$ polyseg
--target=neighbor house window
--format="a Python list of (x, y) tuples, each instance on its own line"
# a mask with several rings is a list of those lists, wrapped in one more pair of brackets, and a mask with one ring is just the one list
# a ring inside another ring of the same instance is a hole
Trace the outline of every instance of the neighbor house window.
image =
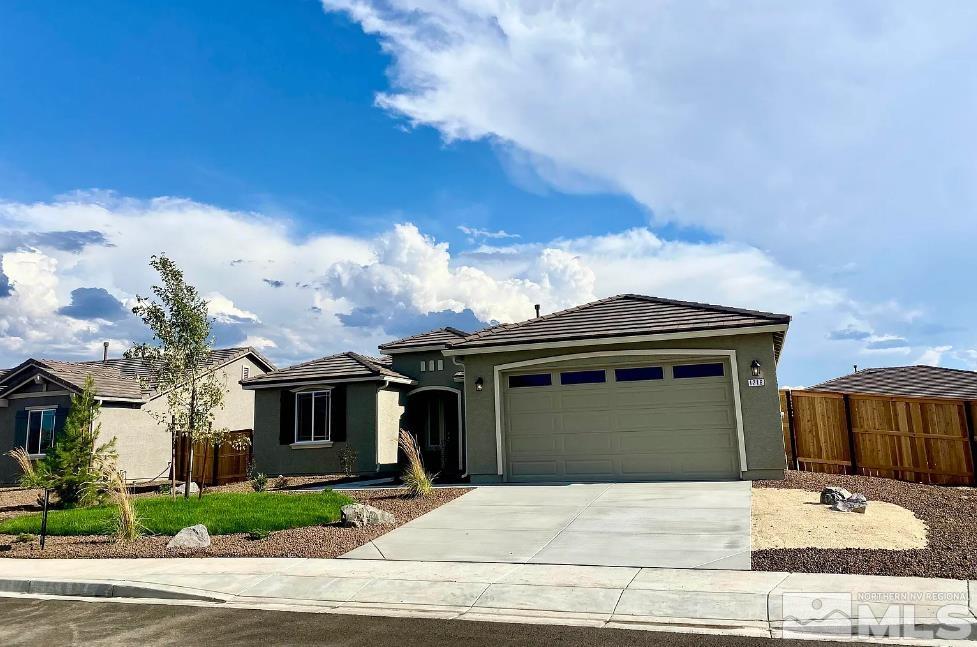
[(550, 386), (552, 383), (552, 376), (547, 372), (542, 374), (516, 375), (509, 376), (507, 385), (511, 388), (533, 387)]
[(30, 455), (42, 455), (53, 444), (56, 416), (56, 409), (31, 410), (28, 411), (27, 439), (25, 448)]
[(435, 371), (435, 361), (433, 360), (429, 360), (428, 365), (428, 371), (432, 371), (431, 372)]
[(441, 359), (437, 360), (437, 370), (439, 371), (443, 371), (444, 366), (443, 364), (443, 360), (439, 360)]
[(656, 380), (662, 380), (664, 376), (662, 367), (637, 367), (633, 368), (625, 368), (615, 369), (615, 380), (618, 382), (626, 382)]
[(296, 393), (296, 418), (295, 439), (296, 443), (329, 441), (330, 437), (330, 391), (314, 391)]
[(604, 383), (606, 380), (605, 370), (585, 370), (583, 371), (569, 371), (560, 373), (560, 380), (562, 385), (586, 384), (595, 383)]
[(420, 370), (421, 372), (425, 372), (426, 370), (426, 362), (422, 360), (420, 363)]
[(710, 363), (708, 364), (677, 365), (673, 367), (673, 378), (679, 379), (688, 378), (720, 377), (724, 375), (723, 363)]

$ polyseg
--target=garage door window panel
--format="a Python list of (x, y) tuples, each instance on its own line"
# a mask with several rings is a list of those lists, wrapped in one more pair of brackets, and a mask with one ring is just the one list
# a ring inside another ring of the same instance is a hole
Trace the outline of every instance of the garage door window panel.
[(650, 367), (643, 367), (623, 368), (615, 369), (615, 382), (636, 382), (656, 380), (664, 380), (664, 371), (662, 367), (658, 366), (652, 366)]
[(692, 379), (697, 378), (720, 377), (725, 376), (723, 363), (709, 363), (707, 364), (697, 364), (675, 365), (672, 370), (674, 379)]
[(509, 376), (508, 381), (509, 388), (519, 388), (544, 387), (552, 385), (552, 375), (548, 373), (542, 373), (538, 374), (516, 375)]
[(560, 373), (560, 381), (561, 385), (597, 384), (606, 382), (606, 372), (603, 370), (583, 370), (581, 371), (566, 371)]

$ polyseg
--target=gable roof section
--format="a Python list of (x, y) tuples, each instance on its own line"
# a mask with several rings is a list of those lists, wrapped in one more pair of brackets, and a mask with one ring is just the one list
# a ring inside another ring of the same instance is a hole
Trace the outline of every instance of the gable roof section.
[[(791, 319), (787, 315), (631, 294), (622, 294), (521, 322), (495, 326), (473, 334), (449, 346), (450, 350), (468, 350), (501, 346), (620, 337), (727, 330), (774, 325), (786, 328)], [(783, 333), (774, 337), (777, 355), (783, 342)]]
[[(31, 358), (0, 376), (0, 388), (5, 392), (23, 382), (25, 370), (33, 368), (48, 380), (58, 384), (69, 390), (80, 392), (83, 388), (86, 376), (91, 375), (95, 382), (96, 395), (101, 398), (117, 400), (146, 401), (159, 395), (156, 374), (152, 362), (144, 358), (117, 358), (103, 361), (69, 362)], [(250, 355), (256, 362), (273, 370), (274, 365), (251, 347), (237, 347), (235, 348), (215, 349), (209, 356), (207, 365), (209, 369), (216, 370), (244, 356)]]
[(270, 372), (242, 382), (245, 388), (269, 388), (273, 386), (314, 382), (378, 380), (390, 379), (410, 383), (411, 379), (391, 369), (385, 358), (373, 358), (352, 352), (343, 352)]
[(964, 399), (977, 399), (977, 372), (939, 367), (917, 365), (911, 366), (864, 369), (855, 373), (830, 380), (808, 388), (808, 390), (910, 397)]
[(471, 334), (452, 327), (445, 327), (422, 333), (380, 345), (378, 349), (382, 352), (395, 352), (427, 347), (445, 347), (451, 343), (460, 341)]

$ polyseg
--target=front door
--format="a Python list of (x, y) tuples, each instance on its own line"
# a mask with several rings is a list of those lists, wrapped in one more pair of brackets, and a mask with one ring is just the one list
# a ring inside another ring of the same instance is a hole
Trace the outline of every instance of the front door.
[(462, 467), (460, 462), (457, 393), (449, 391), (431, 390), (410, 395), (407, 406), (407, 413), (408, 428), (417, 440), (422, 452), (426, 469), (444, 478), (456, 477), (462, 473)]

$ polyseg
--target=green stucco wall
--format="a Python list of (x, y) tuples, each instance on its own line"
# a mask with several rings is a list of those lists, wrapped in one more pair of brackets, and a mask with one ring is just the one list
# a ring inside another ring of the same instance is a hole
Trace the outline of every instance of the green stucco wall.
[(17, 481), (21, 472), (11, 457), (6, 454), (14, 448), (15, 434), (15, 418), (16, 412), (32, 407), (42, 406), (47, 407), (66, 407), (70, 405), (70, 395), (52, 395), (23, 398), (13, 398), (7, 401), (9, 406), (0, 409), (0, 483), (8, 484)]
[[(396, 389), (387, 388), (396, 394), (380, 397), (381, 409), (378, 424), (378, 394), (379, 382), (356, 382), (346, 384), (346, 442), (335, 442), (330, 446), (309, 447), (298, 449), (279, 442), (280, 428), (281, 389), (260, 389), (255, 391), (254, 446), (255, 467), (268, 475), (295, 475), (337, 473), (341, 472), (339, 453), (343, 447), (350, 446), (357, 450), (357, 473), (372, 473), (378, 470), (378, 453), (382, 460), (389, 460), (393, 443), (393, 456), (396, 457), (396, 435), (388, 428), (399, 420), (396, 408), (400, 398)], [(378, 436), (384, 445), (378, 452)]]
[[(499, 479), (497, 471), (494, 366), (564, 354), (655, 349), (711, 349), (736, 351), (739, 389), (740, 393), (748, 471), (741, 474), (741, 478), (781, 478), (786, 467), (772, 333), (753, 334), (652, 342), (502, 352), (469, 355), (463, 358), (465, 369), (465, 397), (469, 471), (474, 481), (491, 481)], [(755, 359), (761, 363), (766, 384), (759, 388), (747, 386), (751, 362)], [(481, 392), (475, 390), (475, 382), (480, 376), (485, 383)]]

